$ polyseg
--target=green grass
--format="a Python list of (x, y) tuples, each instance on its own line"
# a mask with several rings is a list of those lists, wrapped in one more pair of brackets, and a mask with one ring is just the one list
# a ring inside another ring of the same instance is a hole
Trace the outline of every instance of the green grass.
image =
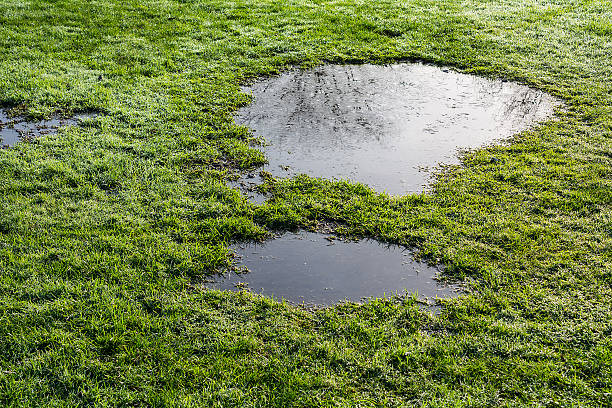
[[(151, 1), (0, 0), (0, 102), (5, 108), (35, 118), (93, 110), (103, 114), (83, 124), (0, 153), (0, 405), (31, 407), (118, 406), (129, 407), (496, 406), (601, 407), (612, 403), (612, 2), (585, 0), (411, 0), (275, 1), (271, 0)], [(441, 173), (431, 194), (390, 198), (358, 185), (300, 177), (266, 185), (273, 197), (266, 205), (255, 207), (224, 183), (233, 171), (259, 166), (265, 159), (249, 146), (249, 130), (233, 124), (232, 112), (250, 102), (238, 86), (251, 78), (273, 74), (291, 66), (311, 66), (325, 62), (389, 62), (417, 59), (487, 76), (518, 80), (565, 99), (567, 110), (548, 123), (516, 136), (511, 143), (467, 153), (462, 165)], [(228, 243), (263, 238), (271, 230), (314, 228), (324, 222), (339, 225), (339, 232), (415, 247), (424, 258), (445, 263), (448, 278), (463, 280), (470, 293), (446, 302), (438, 317), (420, 310), (413, 299), (382, 299), (363, 305), (342, 305), (312, 312), (252, 295), (203, 290), (202, 277), (229, 265)]]

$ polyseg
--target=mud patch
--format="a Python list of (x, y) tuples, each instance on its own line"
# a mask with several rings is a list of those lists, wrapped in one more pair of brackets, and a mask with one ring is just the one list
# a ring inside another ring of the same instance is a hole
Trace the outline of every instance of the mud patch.
[(430, 175), (430, 169), (441, 163), (451, 164), (458, 163), (457, 150), (480, 147), (508, 137), (550, 117), (560, 102), (551, 96), (523, 85), (478, 77), (424, 64), (415, 63), (383, 66), (375, 65), (328, 65), (309, 70), (296, 70), (257, 82), (245, 90), (255, 97), (254, 102), (237, 113), (236, 122), (251, 128), (255, 134), (263, 137), (268, 145), (263, 148), (269, 163), (263, 168), (278, 178), (304, 173), (316, 177), (346, 179), (366, 184), (376, 190), (394, 195), (424, 191)]
[(244, 273), (230, 273), (207, 284), (207, 287), (225, 290), (250, 290), (279, 300), (284, 299), (297, 304), (329, 305), (345, 300), (359, 302), (371, 297), (393, 296), (417, 293), (420, 299), (432, 303), (435, 298), (450, 297), (458, 293), (458, 287), (442, 284), (435, 279), (440, 269), (414, 260), (411, 252), (399, 246), (388, 246), (372, 240), (342, 241), (328, 235), (306, 232), (288, 233), (276, 239), (260, 244), (241, 245), (233, 248), (239, 256), (240, 263), (251, 271)]
[(0, 146), (4, 148), (12, 147), (17, 143), (21, 141), (31, 140), (38, 137), (48, 134), (55, 133), (60, 127), (77, 125), (80, 121), (98, 116), (96, 113), (82, 113), (69, 118), (61, 117), (54, 117), (46, 120), (42, 120), (37, 122), (29, 121), (22, 117), (9, 117), (4, 109), (0, 109)]

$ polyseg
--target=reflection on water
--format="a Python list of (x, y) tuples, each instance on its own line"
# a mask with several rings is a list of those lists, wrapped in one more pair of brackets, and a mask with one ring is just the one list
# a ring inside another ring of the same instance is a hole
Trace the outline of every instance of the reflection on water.
[(233, 248), (241, 258), (240, 263), (248, 268), (251, 272), (241, 274), (231, 273), (208, 284), (208, 287), (229, 290), (238, 290), (247, 288), (255, 292), (296, 303), (325, 305), (344, 300), (360, 301), (364, 298), (400, 295), (408, 293), (416, 293), (422, 298), (449, 297), (457, 294), (457, 287), (440, 284), (434, 278), (440, 269), (414, 260), (411, 252), (400, 247), (383, 245), (373, 240), (347, 241), (340, 241), (321, 234), (304, 232), (296, 234), (288, 233), (276, 239), (257, 245), (253, 244), (240, 246)]
[(309, 70), (297, 70), (257, 82), (250, 88), (256, 101), (238, 112), (236, 119), (238, 123), (248, 126), (269, 143), (264, 149), (269, 164), (264, 169), (279, 177), (303, 173), (318, 177), (349, 179), (367, 184), (376, 190), (396, 194), (423, 191), (429, 175), (422, 170), (441, 163), (457, 163), (457, 149), (478, 147), (509, 136), (549, 117), (559, 102), (549, 95), (522, 85), (463, 74), (424, 64), (398, 64), (389, 66), (361, 65), (328, 65)]

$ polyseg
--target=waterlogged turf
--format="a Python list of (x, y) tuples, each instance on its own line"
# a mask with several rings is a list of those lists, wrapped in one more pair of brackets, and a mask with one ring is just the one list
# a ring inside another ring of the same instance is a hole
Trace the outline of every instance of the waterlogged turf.
[(382, 245), (374, 240), (341, 240), (333, 236), (305, 232), (285, 234), (260, 244), (241, 245), (233, 248), (237, 255), (237, 266), (246, 267), (248, 271), (226, 272), (223, 276), (214, 278), (208, 287), (226, 290), (247, 290), (280, 300), (286, 300), (293, 303), (319, 306), (332, 305), (341, 301), (361, 302), (373, 298), (413, 295), (424, 303), (435, 305), (436, 298), (447, 298), (459, 294), (459, 287), (440, 284), (435, 278), (440, 272), (439, 268), (414, 260), (411, 252), (396, 246)]
[[(33, 121), (94, 111), (100, 116), (0, 151), (0, 405), (11, 407), (138, 406), (198, 407), (429, 406), (608, 406), (612, 404), (612, 173), (612, 33), (609, 1), (456, 1), (452, 0), (310, 1), (30, 1), (2, 0), (0, 10), (0, 100), (2, 108)], [(507, 143), (462, 154), (459, 165), (438, 172), (429, 193), (391, 197), (359, 184), (298, 176), (283, 181), (261, 175), (266, 202), (258, 207), (228, 183), (238, 175), (256, 171), (266, 162), (247, 127), (235, 125), (233, 115), (252, 101), (240, 88), (260, 78), (325, 64), (387, 64), (418, 60), (477, 76), (519, 82), (565, 101), (566, 112), (512, 137)], [(345, 304), (311, 311), (249, 293), (206, 290), (204, 280), (232, 264), (230, 245), (263, 240), (277, 232), (301, 229), (332, 230), (336, 236), (367, 237), (413, 249), (424, 261), (445, 266), (441, 279), (460, 280), (467, 293), (443, 301), (438, 316), (422, 309), (414, 298), (374, 300), (361, 305)]]
[(441, 164), (458, 164), (457, 154), (460, 149), (476, 148), (504, 139), (550, 117), (559, 102), (549, 95), (522, 85), (453, 72), (448, 69), (423, 64), (363, 65), (325, 65), (309, 70), (293, 70), (276, 77), (260, 80), (246, 90), (256, 99), (237, 113), (237, 122), (250, 128), (266, 142), (262, 149), (268, 162), (264, 170), (279, 178), (304, 173), (310, 176), (348, 180), (365, 184), (377, 191), (398, 195), (423, 191), (428, 181), (429, 170)]
[(73, 126), (79, 124), (79, 122), (95, 117), (94, 113), (79, 114), (71, 118), (57, 117), (46, 120), (34, 121), (29, 121), (22, 117), (11, 117), (2, 109), (0, 109), (0, 145), (3, 147), (12, 147), (17, 143), (24, 140), (31, 141), (35, 138), (57, 132), (58, 128), (68, 126)]

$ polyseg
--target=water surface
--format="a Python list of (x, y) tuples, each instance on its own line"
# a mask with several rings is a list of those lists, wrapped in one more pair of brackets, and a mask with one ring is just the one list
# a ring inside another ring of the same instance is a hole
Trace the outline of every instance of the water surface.
[(436, 267), (414, 260), (411, 252), (401, 247), (384, 245), (372, 240), (340, 241), (322, 234), (307, 232), (286, 234), (262, 244), (237, 245), (234, 249), (240, 257), (240, 264), (246, 266), (251, 272), (241, 274), (231, 273), (215, 279), (208, 287), (226, 290), (239, 290), (247, 288), (253, 291), (279, 300), (284, 299), (296, 303), (327, 305), (346, 300), (359, 302), (369, 297), (395, 296), (414, 292), (422, 299), (457, 295), (457, 287), (439, 283), (434, 277), (441, 271)]
[(279, 178), (302, 173), (317, 177), (346, 179), (364, 183), (376, 190), (394, 195), (424, 191), (431, 167), (443, 163), (458, 163), (457, 150), (482, 146), (508, 137), (550, 117), (559, 102), (549, 95), (519, 84), (459, 73), (446, 69), (418, 63), (389, 65), (326, 65), (310, 70), (295, 70), (256, 82), (246, 90), (254, 95), (255, 101), (238, 112), (235, 121), (249, 127), (269, 144), (264, 150), (269, 163), (264, 169)]
[(0, 146), (5, 147), (11, 147), (20, 141), (33, 139), (44, 135), (57, 132), (60, 127), (77, 125), (80, 121), (97, 116), (93, 113), (83, 113), (70, 117), (54, 117), (39, 121), (29, 121), (22, 117), (9, 117), (4, 109), (0, 109)]

